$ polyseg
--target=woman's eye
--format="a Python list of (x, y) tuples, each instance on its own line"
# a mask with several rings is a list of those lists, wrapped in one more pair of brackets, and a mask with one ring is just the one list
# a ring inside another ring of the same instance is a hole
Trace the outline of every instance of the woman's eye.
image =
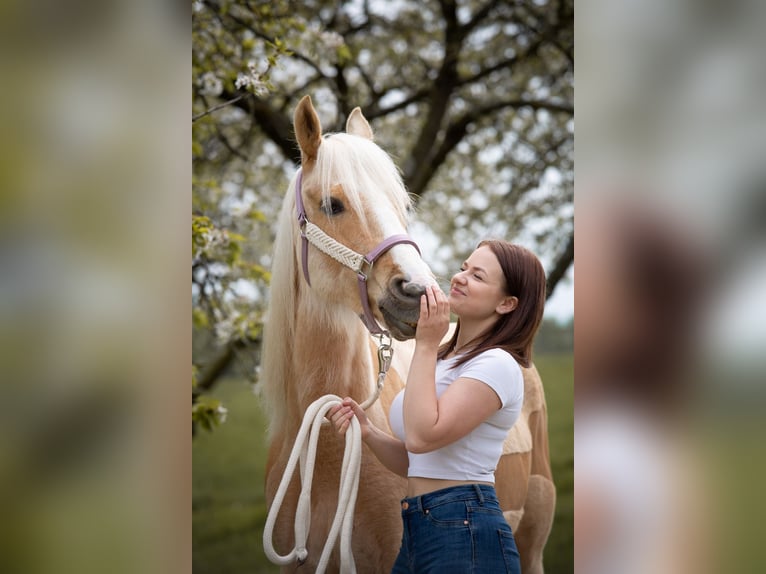
[(329, 198), (322, 201), (320, 208), (323, 212), (329, 216), (334, 216), (342, 213), (345, 209), (343, 202), (339, 199), (335, 198)]
[(474, 278), (476, 278), (478, 280), (482, 280), (482, 277), (480, 275), (476, 274), (474, 274)]

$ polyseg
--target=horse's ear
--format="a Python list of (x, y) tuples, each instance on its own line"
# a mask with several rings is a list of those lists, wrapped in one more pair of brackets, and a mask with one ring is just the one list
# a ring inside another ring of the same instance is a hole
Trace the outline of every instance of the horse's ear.
[(360, 108), (357, 107), (352, 110), (347, 120), (346, 127), (346, 132), (350, 134), (355, 135), (371, 140), (373, 140), (373, 132), (368, 122), (362, 113)]
[(310, 96), (306, 95), (300, 101), (294, 113), (294, 128), (297, 140), (302, 153), (303, 162), (316, 159), (318, 150), (321, 143), (322, 128), (319, 119), (313, 106)]

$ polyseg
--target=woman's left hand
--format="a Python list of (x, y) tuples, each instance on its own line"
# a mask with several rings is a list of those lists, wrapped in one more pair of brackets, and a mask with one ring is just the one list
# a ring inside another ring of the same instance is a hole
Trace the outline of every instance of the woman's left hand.
[(416, 343), (438, 346), (447, 332), (449, 327), (450, 313), (450, 305), (447, 297), (436, 284), (426, 289), (426, 292), (421, 298), (420, 314), (416, 331)]

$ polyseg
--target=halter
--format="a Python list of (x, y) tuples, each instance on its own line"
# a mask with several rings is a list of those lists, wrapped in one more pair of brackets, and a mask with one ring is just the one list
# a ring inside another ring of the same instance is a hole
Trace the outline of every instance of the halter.
[(297, 219), (301, 230), (302, 248), (302, 265), (304, 276), (309, 286), (311, 286), (308, 268), (308, 244), (310, 243), (318, 249), (353, 271), (357, 274), (359, 292), (364, 314), (359, 317), (370, 332), (375, 335), (388, 335), (388, 331), (382, 329), (373, 316), (368, 299), (367, 280), (372, 272), (374, 262), (396, 244), (410, 244), (420, 253), (419, 247), (408, 235), (400, 234), (394, 235), (385, 239), (366, 255), (358, 253), (338, 242), (308, 220), (302, 198), (302, 168), (298, 173), (295, 187)]

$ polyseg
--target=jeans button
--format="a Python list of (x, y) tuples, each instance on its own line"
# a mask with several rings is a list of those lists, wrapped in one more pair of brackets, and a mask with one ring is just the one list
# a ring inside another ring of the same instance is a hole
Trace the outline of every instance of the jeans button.
[(409, 508), (409, 504), (406, 502), (402, 502), (402, 506), (401, 504), (403, 510), (407, 510)]

